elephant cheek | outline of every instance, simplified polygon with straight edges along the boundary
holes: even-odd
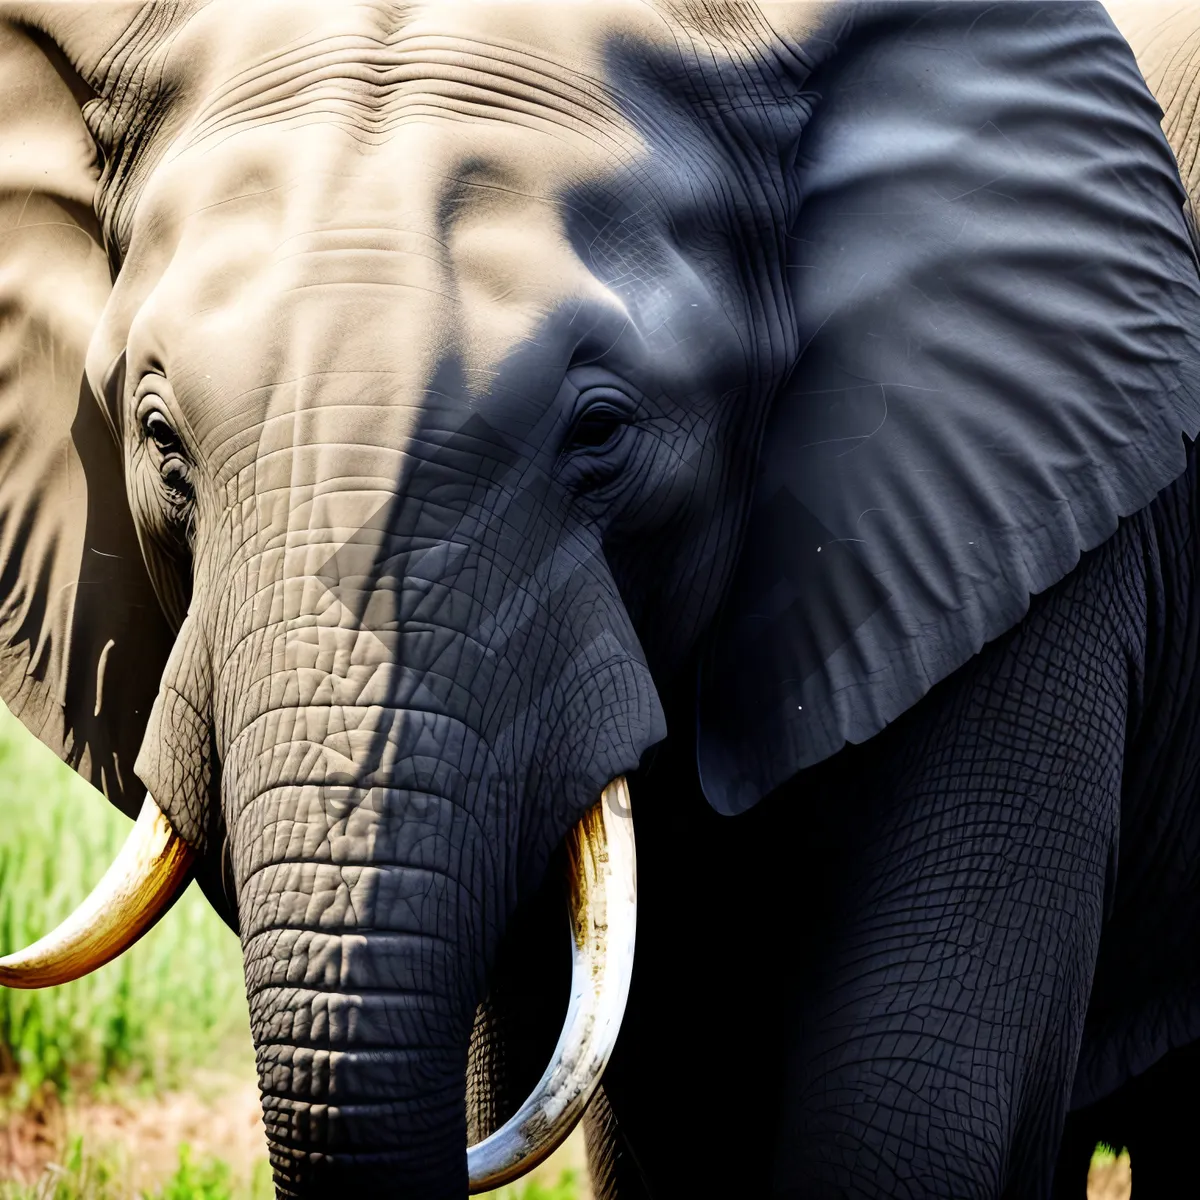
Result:
[[[208,648],[193,616],[184,621],[170,656],[150,716],[134,770],[178,834],[201,853],[207,851],[219,809],[216,795],[220,777],[212,725],[212,675]]]

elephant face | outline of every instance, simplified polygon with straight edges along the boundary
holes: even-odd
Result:
[[[176,633],[134,769],[178,835],[199,852],[227,856],[243,946],[267,1117],[282,1185],[294,1190],[383,1176],[441,1192],[462,1173],[465,1064],[472,1019],[509,914],[539,881],[552,851],[605,787],[666,733],[655,685],[689,660],[732,571],[768,400],[794,353],[782,259],[790,196],[772,182],[777,114],[715,103],[740,88],[760,93],[744,60],[767,30],[749,31],[735,54],[716,34],[640,5],[371,5],[215,0],[183,9],[104,10],[101,31],[65,24],[54,32],[89,99],[82,112],[103,160],[94,202],[114,280],[86,344],[86,381],[116,436],[132,521],[156,596]],[[612,85],[624,62],[645,74],[641,110]],[[795,70],[776,54],[756,64],[785,94]],[[681,80],[713,97],[675,98]]]
[[[188,841],[204,847],[221,812],[229,832],[242,911],[268,908],[280,882],[262,832],[294,825],[304,846],[345,829],[347,862],[431,855],[420,868],[445,873],[444,915],[471,893],[472,970],[458,1000],[465,1017],[504,916],[581,811],[665,731],[642,645],[654,647],[653,672],[677,668],[712,613],[730,567],[778,347],[759,348],[751,302],[777,310],[786,297],[739,288],[736,233],[766,204],[758,196],[722,197],[710,181],[729,175],[714,147],[687,168],[656,150],[604,87],[606,44],[619,33],[665,43],[669,24],[630,5],[590,29],[551,27],[531,40],[531,10],[436,5],[410,15],[261,4],[248,23],[218,1],[136,50],[148,58],[124,95],[91,121],[148,130],[136,151],[115,152],[101,181],[99,211],[120,271],[87,353],[87,375],[121,440],[131,510],[160,600],[180,629],[136,771]],[[336,884],[321,878],[310,889],[335,904]]]

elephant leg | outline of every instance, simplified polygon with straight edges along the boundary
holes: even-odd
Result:
[[[807,799],[842,806],[842,873],[818,917],[829,924],[829,951],[803,981],[786,1071],[774,1189],[778,1197],[979,1200],[1048,1198],[1078,1055],[1100,936],[1120,813],[1128,680],[1145,635],[1131,546],[1120,533],[1064,582],[1036,599],[1027,618],[872,741],[845,753],[836,793]]]

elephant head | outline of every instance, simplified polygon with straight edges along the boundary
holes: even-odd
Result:
[[[1200,294],[1174,163],[1128,48],[1087,5],[1030,19],[1105,64],[1104,124],[1072,126],[1079,59],[1035,50],[994,63],[993,87],[905,68],[923,52],[910,5],[523,3],[329,5],[322,0],[4,4],[0,27],[0,692],[26,724],[128,812],[148,798],[126,857],[74,925],[8,971],[17,983],[59,978],[117,951],[160,913],[192,867],[240,933],[277,1187],[290,1196],[385,1181],[406,1196],[461,1195],[467,1186],[465,1076],[473,1019],[506,928],[568,834],[666,732],[662,695],[681,689],[698,708],[701,778],[714,806],[733,813],[848,739],[868,736],[959,663],[1183,467],[1180,433],[1200,430],[1198,396],[1177,381]],[[1059,123],[946,142],[943,126],[1026,104],[1032,77]],[[996,5],[945,16],[941,37],[984,37]],[[1042,204],[1033,223],[994,181],[1009,177]],[[909,155],[891,135],[906,120],[924,132]],[[884,109],[868,91],[889,70],[897,82]],[[1032,437],[1047,449],[1032,472],[1017,461]],[[1015,488],[1038,499],[1004,508],[996,496]]]

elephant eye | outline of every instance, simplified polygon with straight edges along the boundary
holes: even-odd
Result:
[[[171,509],[181,511],[190,504],[192,493],[189,471],[190,465],[182,440],[164,413],[153,407],[141,417],[141,428],[144,439],[153,449],[159,476],[168,493],[167,498]]]
[[[576,450],[599,450],[607,448],[616,441],[628,423],[624,414],[608,404],[600,403],[590,406],[578,417],[568,436],[566,448],[568,452]]]
[[[151,441],[164,457],[182,453],[182,444],[178,435],[161,412],[151,411],[143,418],[142,425],[143,433],[147,440]]]

